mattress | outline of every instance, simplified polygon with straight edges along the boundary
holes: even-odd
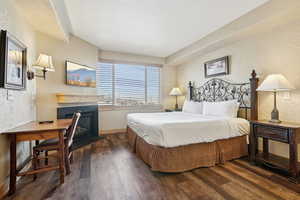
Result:
[[[240,118],[233,118],[213,116],[209,116],[180,112],[165,112],[163,113],[132,113],[127,115],[127,124],[137,135],[144,139],[147,143],[158,146],[165,147],[174,147],[192,144],[211,142],[222,139],[226,139],[249,134],[250,128],[249,123],[247,120]]]

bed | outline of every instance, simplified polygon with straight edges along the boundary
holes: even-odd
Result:
[[[248,154],[247,136],[249,132],[249,124],[248,120],[257,120],[257,97],[256,88],[259,81],[254,70],[251,75],[250,82],[237,84],[228,82],[221,79],[211,79],[199,87],[189,82],[189,94],[190,100],[202,102],[212,102],[225,101],[235,99],[239,101],[239,113],[238,118],[221,117],[179,112],[153,113],[136,113],[128,115],[127,132],[131,149],[140,159],[150,166],[151,170],[162,172],[181,172],[200,167],[208,167],[223,163],[227,161],[242,157]]]

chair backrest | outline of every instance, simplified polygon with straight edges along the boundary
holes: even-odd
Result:
[[[79,112],[75,112],[73,116],[71,125],[67,131],[67,144],[66,142],[67,147],[70,147],[71,146],[73,142],[73,138],[75,134],[77,128],[78,122],[80,118],[81,114]]]

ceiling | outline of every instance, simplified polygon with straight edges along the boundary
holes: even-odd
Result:
[[[267,2],[269,0],[228,0],[224,1],[216,0],[91,0],[83,2],[82,0],[64,0],[71,24],[72,28],[73,34],[97,46],[101,49],[106,50],[164,57],[168,56],[208,35],[210,33],[220,28],[259,6]]]
[[[15,4],[20,11],[20,12],[35,29],[39,31],[47,34],[53,37],[60,39],[65,39],[65,35],[63,33],[60,29],[61,29],[58,23],[57,24],[57,19],[50,3],[49,0],[14,0]]]

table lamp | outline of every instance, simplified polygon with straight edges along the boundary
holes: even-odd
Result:
[[[295,89],[283,75],[279,74],[270,74],[272,75],[268,75],[266,78],[257,89],[257,91],[264,91],[273,92],[274,96],[274,107],[272,112],[271,113],[271,118],[270,122],[274,123],[278,123],[282,122],[279,119],[279,112],[277,108],[277,104],[276,99],[277,92],[287,91]]]
[[[181,90],[178,88],[173,88],[169,94],[171,96],[175,96],[176,98],[175,110],[178,110],[178,101],[177,100],[178,96],[181,96],[182,94]]]

